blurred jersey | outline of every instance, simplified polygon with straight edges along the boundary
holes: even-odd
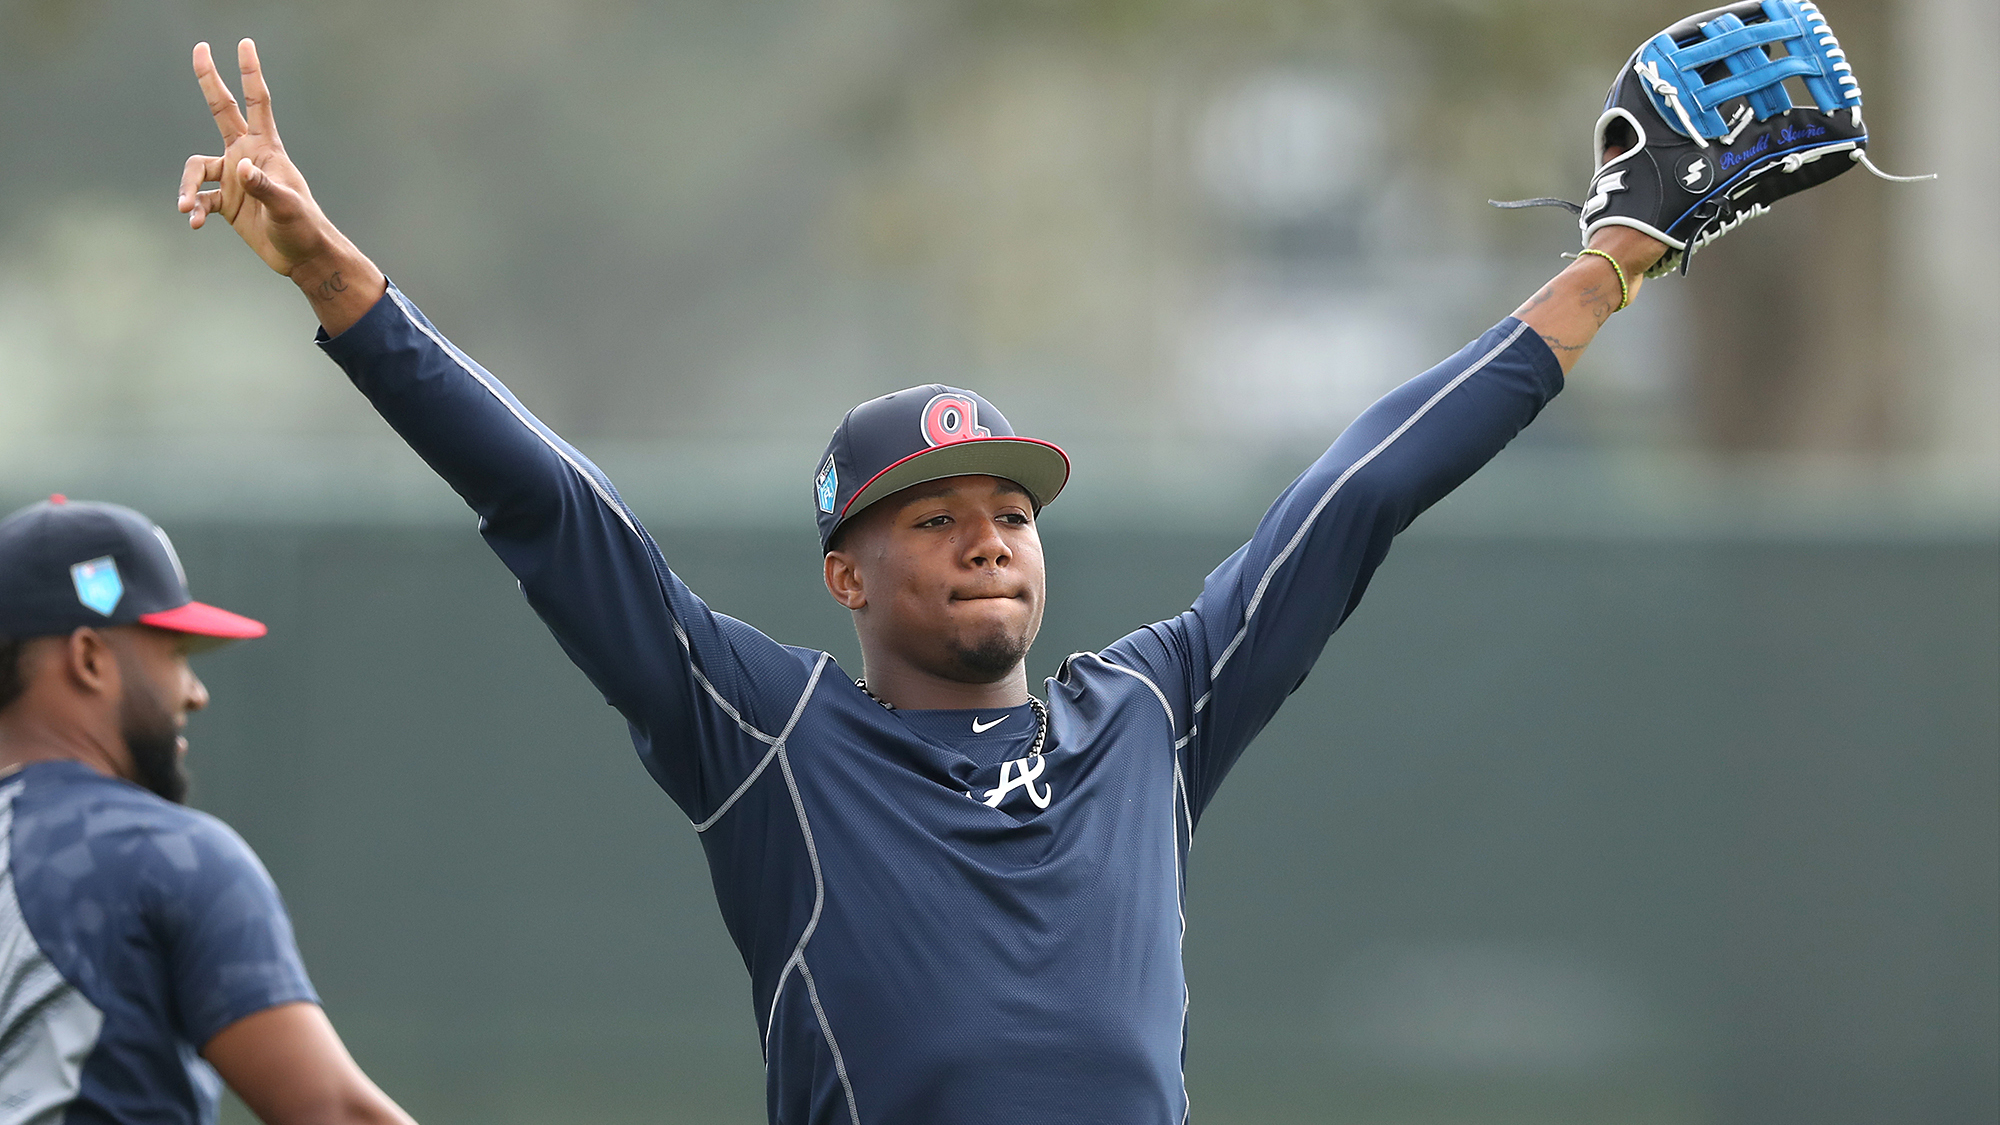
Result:
[[[744,622],[714,612],[683,584],[604,475],[444,337],[394,287],[359,323],[323,345],[390,423],[480,514],[482,532],[565,650],[627,720],[641,761],[701,833],[723,917],[750,973],[772,1121],[798,1125],[1005,1125],[1054,1121],[1173,1125],[1187,1116],[1182,1066],[1186,1002],[1181,953],[1184,856],[1203,810],[1237,757],[1309,671],[1332,632],[1353,608],[1396,533],[1501,449],[1561,387],[1560,367],[1542,339],[1513,318],[1372,407],[1269,510],[1252,540],[1211,574],[1190,610],[1068,661],[1046,687],[1050,725],[1039,755],[1029,706],[984,712],[885,710],[825,653],[780,644]],[[1178,481],[1160,482],[1168,505]]]
[[[215,1122],[221,1083],[198,1052],[219,1030],[252,1013],[293,1001],[316,1002],[276,888],[248,845],[222,822],[72,761],[29,764],[0,783],[0,1125],[104,1125],[139,1121],[191,1125]]]

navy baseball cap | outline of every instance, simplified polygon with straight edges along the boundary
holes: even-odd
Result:
[[[222,642],[263,636],[267,630],[261,622],[192,600],[180,561],[164,531],[136,510],[108,503],[70,501],[59,494],[0,519],[0,635],[14,639],[64,634],[83,626],[107,627],[142,624]]]
[[[912,485],[953,476],[975,474],[1000,477],[1020,485],[1032,498],[1038,510],[1054,500],[1066,483],[1071,468],[1066,454],[1053,443],[1018,436],[998,409],[976,393],[937,383],[905,389],[865,402],[849,411],[833,434],[814,479],[818,529],[824,552],[840,526],[875,502]]]

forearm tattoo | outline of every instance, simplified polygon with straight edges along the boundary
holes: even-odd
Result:
[[[1593,328],[1601,328],[1618,309],[1621,299],[1621,293],[1609,289],[1602,281],[1584,283],[1579,281],[1575,290],[1577,308],[1591,317]],[[1516,317],[1525,318],[1539,308],[1556,299],[1559,278],[1545,285],[1516,311]],[[1580,342],[1570,343],[1559,336],[1537,328],[1537,332],[1554,353],[1567,357],[1581,353],[1591,342],[1587,338]]]
[[[1588,346],[1588,342],[1570,344],[1551,334],[1537,331],[1538,333],[1552,351],[1560,355],[1573,355],[1581,352]]]
[[[1590,312],[1600,328],[1618,308],[1621,298],[1605,295],[1602,283],[1593,283],[1582,289],[1579,299],[1580,305]]]

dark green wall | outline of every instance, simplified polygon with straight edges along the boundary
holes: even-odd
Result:
[[[1992,1122],[1996,1109],[2000,888],[2000,554],[1991,542],[1724,542],[1413,538],[1397,548],[1359,612],[1209,809],[1192,851],[1187,956],[1193,994],[1189,1073],[1198,1119],[1210,1123],[1315,1121]],[[203,658],[215,705],[192,727],[199,804],[229,819],[258,847],[285,892],[328,1008],[369,1071],[426,1123],[761,1121],[761,1075],[743,971],[720,927],[694,835],[633,759],[621,722],[564,660],[470,527],[455,529],[174,526],[198,595],[269,619],[272,638]],[[1234,541],[1217,533],[1082,531],[1050,526],[1051,608],[1035,670],[1182,607]],[[660,535],[676,568],[719,609],[853,663],[845,617],[821,593],[807,534],[670,527]]]

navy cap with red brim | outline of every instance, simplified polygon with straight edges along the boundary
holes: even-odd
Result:
[[[71,500],[59,494],[0,519],[0,637],[21,638],[63,634],[84,626],[108,627],[141,624],[201,639],[193,647],[206,649],[232,641],[266,636],[264,623],[192,599],[182,567],[166,533],[140,512],[115,504]]]
[[[223,640],[253,639],[265,636],[269,630],[262,622],[204,603],[192,601],[173,609],[140,615],[139,623],[167,630]]]
[[[879,397],[851,409],[833,433],[813,481],[821,546],[829,550],[839,528],[871,505],[903,489],[929,481],[962,475],[990,475],[1015,482],[1032,497],[1037,510],[1055,500],[1071,473],[1069,458],[1058,446],[1046,441],[1016,435],[1004,415],[978,393],[941,384],[926,384]]]
[[[1036,508],[1048,505],[1061,491],[1069,477],[1070,463],[1066,453],[1052,443],[1031,438],[989,437],[967,439],[914,452],[890,464],[861,486],[842,508],[839,519],[844,520],[873,503],[907,487],[953,476],[979,474],[1001,477],[1021,485],[1034,500]]]

